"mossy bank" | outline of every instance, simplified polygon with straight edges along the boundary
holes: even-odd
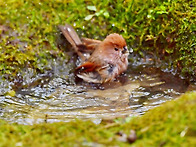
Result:
[[[64,51],[65,48],[57,43],[57,39],[60,33],[57,27],[60,24],[69,23],[75,27],[80,35],[84,37],[88,37],[98,39],[102,39],[108,34],[114,32],[120,33],[127,41],[129,47],[133,49],[134,53],[144,56],[147,54],[153,54],[155,58],[155,65],[160,67],[175,74],[178,73],[190,80],[195,80],[196,72],[196,45],[195,47],[196,37],[195,33],[196,31],[196,5],[194,1],[185,0],[181,1],[177,0],[173,1],[165,0],[141,1],[143,0],[111,1],[82,1],[78,0],[72,1],[65,0],[53,1],[42,1],[38,0],[34,1],[14,0],[10,0],[6,1],[0,1],[0,7],[1,11],[0,16],[0,67],[1,73],[6,77],[16,76],[20,72],[21,68],[33,68],[37,72],[42,72],[51,68],[48,64],[48,60],[61,57],[68,58]]]

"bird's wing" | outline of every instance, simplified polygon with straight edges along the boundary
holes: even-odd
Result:
[[[114,69],[114,66],[109,64],[103,66],[97,65],[93,64],[95,63],[90,62],[86,62],[80,66],[76,69],[76,76],[80,78],[81,79],[82,79],[87,82],[98,83],[104,83],[109,81],[113,79],[114,75],[112,74]]]
[[[82,47],[81,47],[78,49],[82,52],[86,52],[91,54],[101,42],[100,40],[91,39],[87,38],[81,38],[82,43],[85,47],[86,48]]]
[[[94,69],[98,67],[98,65],[97,65],[92,62],[86,61],[88,62],[83,63],[83,64],[76,68],[76,71],[77,73],[82,72],[90,72],[96,70]]]
[[[99,72],[96,71],[96,69],[100,66],[93,64],[95,63],[89,62],[88,61],[84,63],[80,66],[76,68],[76,76],[85,81],[91,83],[89,82],[96,83],[102,83],[102,78],[99,73]]]

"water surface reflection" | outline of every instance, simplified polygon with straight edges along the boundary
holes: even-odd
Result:
[[[69,121],[76,118],[83,119],[90,119],[96,123],[98,123],[103,119],[112,119],[118,117],[123,117],[143,114],[145,112],[150,109],[159,105],[164,102],[177,97],[182,93],[186,91],[188,84],[183,80],[168,73],[165,73],[156,68],[145,68],[139,69],[131,67],[127,70],[126,82],[123,83],[115,82],[104,89],[94,89],[84,85],[76,85],[73,80],[74,76],[69,74],[69,71],[64,71],[62,67],[64,63],[55,66],[55,73],[51,76],[43,78],[44,76],[38,77],[40,84],[36,86],[31,86],[19,89],[14,97],[8,96],[1,96],[0,107],[1,111],[0,116],[3,119],[13,122],[17,122],[23,124],[30,124],[44,122],[48,122]]]

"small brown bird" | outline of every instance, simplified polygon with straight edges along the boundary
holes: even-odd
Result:
[[[116,77],[120,75],[122,73],[127,70],[128,62],[128,57],[129,53],[127,47],[125,39],[120,35],[116,33],[108,35],[103,41],[85,38],[80,39],[75,31],[70,25],[66,24],[65,26],[60,25],[59,27],[63,34],[73,47],[78,55],[81,59],[82,62],[80,66],[76,68],[76,76],[81,79],[82,79],[87,82],[92,83],[104,83],[112,81],[114,81]]]

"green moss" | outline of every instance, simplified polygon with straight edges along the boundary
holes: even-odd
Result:
[[[126,142],[119,141],[118,137],[117,132],[121,131],[128,135],[131,129],[135,130],[137,135],[137,139],[133,146],[163,146],[161,145],[170,146],[195,146],[196,144],[195,137],[196,139],[196,129],[195,125],[196,121],[196,92],[191,92],[193,93],[188,93],[175,100],[167,102],[161,106],[151,110],[142,116],[133,118],[129,120],[127,119],[120,119],[113,122],[103,122],[99,125],[94,124],[89,121],[84,121],[78,120],[71,122],[63,122],[48,124],[47,123],[41,124],[37,124],[30,126],[21,125],[17,124],[8,124],[7,122],[0,120],[0,146],[63,146],[67,145],[71,146],[76,145],[91,146],[100,145],[100,144],[108,146],[118,145],[123,146],[130,144]]]
[[[163,105],[148,112],[138,120],[138,118],[135,118],[137,119],[131,121],[129,127],[125,126],[125,128],[132,128],[138,130],[138,137],[142,139],[140,141],[140,139],[135,143],[138,145],[145,146],[145,144],[159,146],[162,144],[164,144],[168,146],[187,146],[192,145],[193,147],[196,142],[192,140],[194,139],[192,138],[196,138],[196,129],[195,125],[196,121],[195,117],[196,109],[195,105],[196,103],[196,93],[187,93],[180,98],[176,100],[163,104]]]
[[[108,34],[114,32],[122,34],[127,41],[128,45],[134,49],[135,53],[142,54],[143,51],[152,52],[161,59],[161,67],[167,69],[173,69],[178,71],[187,78],[195,79],[196,73],[196,50],[195,46],[196,36],[195,34],[196,30],[195,2],[185,0],[181,1],[177,0],[172,1],[166,0],[158,0],[146,1],[140,0],[122,1],[120,0],[111,2],[106,0],[101,2],[97,0],[91,1],[82,1],[78,0],[72,1],[66,1],[62,0],[56,1],[45,1],[38,0],[34,1],[12,0],[0,1],[0,7],[1,11],[0,16],[0,53],[0,69],[4,75],[6,73],[16,75],[20,69],[20,67],[29,67],[43,71],[45,70],[48,59],[64,55],[63,53],[63,48],[57,45],[57,38],[59,32],[57,28],[59,24],[69,23],[75,27],[81,33],[86,37],[92,37],[98,39],[102,39]]]

